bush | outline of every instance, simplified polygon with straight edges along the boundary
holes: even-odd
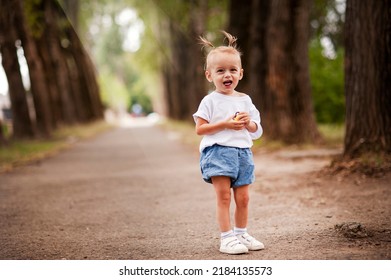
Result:
[[[310,57],[310,75],[314,106],[317,122],[322,123],[343,123],[345,116],[344,78],[343,59],[343,51],[339,50],[336,54],[335,58],[327,58],[322,54],[323,48],[320,43],[319,38],[311,42],[309,51]]]

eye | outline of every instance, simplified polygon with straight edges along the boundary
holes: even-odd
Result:
[[[231,69],[231,72],[235,72],[239,71],[235,68]]]
[[[223,69],[219,69],[218,68],[217,73],[221,73],[224,72]]]

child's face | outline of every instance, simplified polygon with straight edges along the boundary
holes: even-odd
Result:
[[[236,54],[232,53],[222,52],[215,52],[208,60],[208,68],[205,72],[206,77],[209,82],[213,82],[216,88],[219,93],[228,94],[233,94],[236,87],[243,76],[243,70],[241,66],[240,56]]]

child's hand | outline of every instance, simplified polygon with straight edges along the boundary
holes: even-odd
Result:
[[[250,120],[248,113],[246,113],[237,112],[235,115],[228,119],[227,128],[230,129],[237,130],[241,130],[245,128],[247,124],[251,121]]]
[[[242,122],[246,125],[248,125],[250,121],[250,115],[246,112],[238,112],[236,113],[235,114],[233,120]]]
[[[235,119],[239,120],[238,121],[238,122],[242,122],[244,124],[244,128],[248,130],[248,131],[253,133],[257,131],[258,127],[257,127],[256,123],[252,122],[249,114],[245,112],[241,113],[239,113],[235,114]]]

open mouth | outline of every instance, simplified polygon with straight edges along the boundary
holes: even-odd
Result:
[[[222,83],[226,86],[230,86],[232,83],[232,81],[225,81]]]

